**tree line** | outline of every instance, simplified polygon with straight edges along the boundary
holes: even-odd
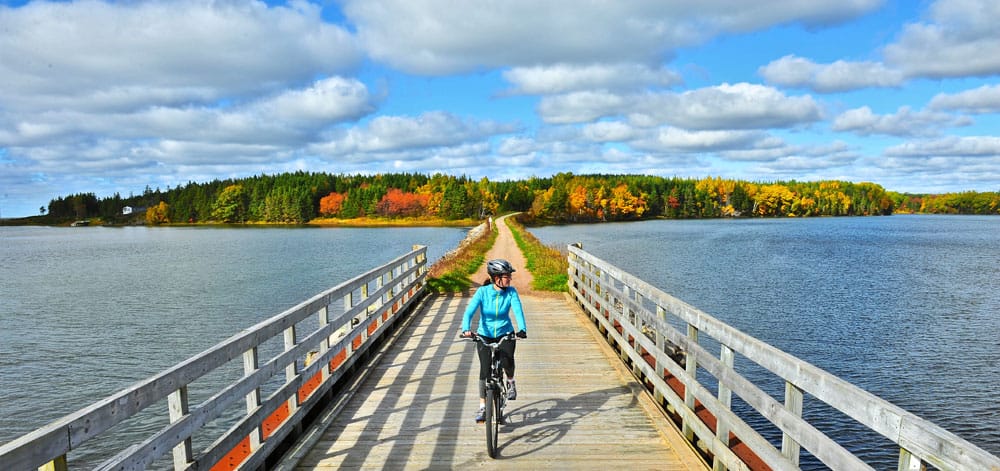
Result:
[[[911,195],[887,191],[878,184],[866,182],[818,181],[753,182],[713,177],[698,179],[636,175],[577,175],[562,172],[551,177],[504,181],[474,180],[465,176],[412,174],[342,175],[300,172],[211,181],[207,183],[193,182],[163,191],[147,187],[142,195],[98,197],[89,192],[57,198],[48,203],[48,220],[100,218],[109,223],[132,222],[138,216],[148,223],[277,223],[300,224],[320,219],[389,218],[479,219],[508,211],[522,211],[538,222],[589,222],[668,218],[784,217],[887,215],[896,212],[970,214],[1000,214],[1000,193],[962,193],[939,195]]]

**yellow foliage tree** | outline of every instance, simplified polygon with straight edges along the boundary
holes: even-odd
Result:
[[[790,215],[792,206],[796,199],[796,196],[787,186],[776,184],[761,186],[754,198],[757,213],[761,216],[783,216]]]
[[[147,224],[154,225],[164,224],[170,222],[168,214],[169,207],[166,202],[161,201],[158,205],[153,206],[147,209],[145,216]]]
[[[610,199],[610,211],[613,216],[626,218],[635,217],[641,217],[645,210],[645,202],[638,197],[631,193],[626,184],[622,183],[615,187],[612,191],[612,195]]]

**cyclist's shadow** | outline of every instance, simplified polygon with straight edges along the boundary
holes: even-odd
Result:
[[[548,399],[526,404],[511,410],[509,401],[506,417],[506,423],[501,429],[498,457],[502,456],[509,458],[528,455],[556,443],[584,418],[595,413],[599,409],[612,397],[621,394],[630,394],[627,388],[616,387],[584,393],[565,399]],[[526,448],[512,455],[501,455],[503,450],[519,442],[527,444]],[[636,400],[633,396],[628,407],[635,407]],[[505,441],[505,436],[511,437]]]

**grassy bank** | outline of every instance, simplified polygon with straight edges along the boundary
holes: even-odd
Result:
[[[512,232],[516,242],[526,259],[527,268],[533,275],[532,288],[541,291],[567,292],[568,268],[568,263],[565,255],[555,248],[545,245],[522,226],[513,216],[505,219]]]
[[[471,277],[485,261],[485,255],[494,244],[497,238],[497,230],[484,230],[479,236],[471,240],[463,241],[455,251],[447,254],[435,263],[429,270],[427,282],[427,286],[431,291],[439,293],[460,293],[469,289],[472,284]]]
[[[442,218],[422,217],[396,218],[363,217],[361,218],[345,219],[333,218],[319,218],[311,220],[306,224],[311,225],[329,227],[464,227],[477,226],[481,221],[470,219],[447,220]]]

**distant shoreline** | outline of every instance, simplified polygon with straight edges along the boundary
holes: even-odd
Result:
[[[238,223],[206,222],[188,222],[166,223],[153,225],[144,223],[109,223],[97,218],[86,219],[87,224],[80,224],[79,227],[217,227],[244,227],[248,228],[259,227],[353,227],[357,228],[374,227],[473,227],[483,223],[483,220],[468,219],[446,220],[442,218],[369,218],[363,217],[347,219],[327,218],[319,218],[303,223],[256,222]],[[75,223],[82,220],[48,221],[45,216],[28,216],[30,217],[0,219],[0,226],[30,226],[71,227]]]

